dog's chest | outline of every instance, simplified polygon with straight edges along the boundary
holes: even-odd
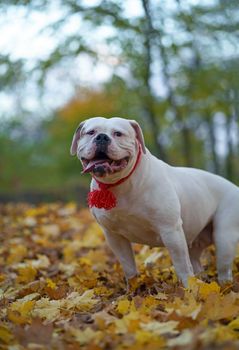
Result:
[[[128,210],[120,209],[115,209],[108,211],[104,211],[94,208],[93,208],[92,212],[95,217],[97,221],[102,227],[104,229],[109,232],[121,235],[125,237],[130,241],[135,243],[146,244],[152,246],[161,246],[162,244],[159,233],[154,230],[152,223],[148,217],[142,213],[132,212]]]

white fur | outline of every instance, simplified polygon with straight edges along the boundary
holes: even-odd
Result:
[[[232,280],[232,264],[235,252],[235,247],[239,237],[239,188],[222,177],[197,169],[182,167],[173,167],[156,158],[147,150],[133,174],[124,183],[110,189],[118,199],[116,208],[108,210],[92,208],[92,212],[98,222],[102,227],[109,245],[121,264],[127,279],[134,277],[137,273],[131,242],[135,242],[155,246],[167,246],[178,276],[186,287],[188,278],[201,270],[199,258],[203,249],[214,241],[216,247],[217,257],[218,280],[222,283]],[[127,168],[121,172],[98,179],[106,183],[112,183],[127,175],[134,165],[138,150],[138,143],[134,129],[129,121],[119,118],[92,118],[84,123],[85,128],[94,128],[96,133],[103,132],[107,134],[112,138],[111,153],[117,160],[127,153],[132,157]],[[78,142],[78,156],[94,153],[93,139],[84,136]],[[124,137],[115,140],[113,134],[114,129],[124,131]],[[98,188],[96,181],[92,180],[91,188]]]

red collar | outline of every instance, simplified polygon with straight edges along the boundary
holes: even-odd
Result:
[[[109,184],[103,183],[94,178],[97,183],[100,189],[89,192],[88,197],[88,204],[90,208],[95,207],[102,209],[109,210],[115,207],[116,207],[117,201],[116,197],[115,196],[109,189],[109,188],[117,186],[123,183],[124,182],[132,175],[139,163],[142,155],[141,145],[139,145],[139,149],[136,161],[133,168],[127,176],[114,183]]]

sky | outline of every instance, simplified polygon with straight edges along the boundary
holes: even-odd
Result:
[[[58,0],[50,0],[48,11],[29,11],[23,7],[9,7],[0,18],[0,27],[1,31],[0,42],[0,52],[2,55],[9,54],[13,61],[20,59],[25,60],[29,73],[29,77],[24,87],[24,91],[16,93],[13,90],[12,93],[0,91],[0,120],[11,116],[14,110],[17,111],[20,105],[29,112],[30,118],[44,118],[50,114],[53,110],[62,106],[74,95],[76,86],[92,86],[96,87],[109,79],[113,70],[117,64],[116,58],[111,54],[104,40],[113,33],[114,29],[108,26],[102,26],[98,29],[94,31],[87,31],[85,24],[78,15],[71,16],[61,31],[51,31],[47,26],[62,18],[65,9],[58,5]],[[31,71],[34,67],[39,59],[45,59],[56,48],[62,37],[76,33],[82,33],[87,36],[88,41],[92,41],[100,54],[101,60],[96,63],[87,54],[82,54],[77,58],[55,68],[46,76],[44,94],[40,96],[38,87],[36,82],[37,76],[31,75]],[[143,14],[140,1],[132,0],[125,0],[125,13],[129,18]],[[224,136],[222,130],[223,121],[218,120],[219,129],[217,134],[219,139],[219,153],[224,153],[225,147],[223,143]],[[101,0],[82,0],[88,6],[97,5]],[[184,0],[183,3],[186,9],[189,4],[198,4],[199,0]],[[155,83],[159,88],[161,94],[165,93],[162,81],[157,81]],[[160,0],[165,2],[170,7],[175,5],[175,0]],[[216,0],[200,0],[200,2],[208,5]],[[228,46],[224,51],[228,52]]]
[[[58,1],[54,0],[49,3],[49,9],[47,12],[43,11],[29,11],[23,7],[9,7],[0,20],[1,35],[0,38],[0,50],[1,54],[9,54],[12,60],[24,59],[27,63],[27,67],[29,71],[34,67],[39,59],[45,59],[57,46],[60,41],[62,36],[73,34],[77,32],[85,32],[85,26],[78,16],[71,16],[64,27],[61,32],[57,31],[53,32],[45,28],[63,17],[64,13],[64,9],[58,5]],[[44,106],[43,115],[67,102],[74,93],[76,85],[91,86],[96,86],[107,80],[112,73],[112,69],[116,63],[115,58],[110,55],[106,46],[103,42],[106,37],[112,34],[112,28],[103,26],[95,32],[86,32],[89,41],[91,40],[96,43],[98,50],[102,57],[101,62],[96,63],[85,54],[82,54],[68,66],[62,66],[52,70],[48,76],[45,86],[45,93],[39,101],[39,92],[34,83],[34,77],[31,77],[24,88],[26,93],[21,96],[24,106],[32,112],[40,107]],[[19,100],[16,96],[0,91],[0,117],[10,115],[12,110]],[[125,0],[126,12],[129,17],[141,14],[142,10],[139,1]],[[99,1],[95,0],[86,0],[87,6],[97,5]],[[62,83],[64,80],[64,88]]]
[[[73,94],[77,85],[88,86],[96,86],[109,79],[117,63],[104,42],[105,38],[112,34],[113,28],[108,26],[102,26],[98,29],[92,32],[91,30],[87,31],[85,25],[78,15],[69,17],[66,24],[61,31],[53,31],[46,27],[60,19],[64,14],[65,9],[59,6],[59,0],[50,0],[48,11],[29,11],[24,7],[16,7],[10,5],[0,18],[0,27],[1,31],[0,42],[0,50],[1,54],[9,54],[12,60],[22,59],[26,60],[28,71],[29,69],[29,79],[25,85],[24,92],[18,96],[0,91],[0,117],[10,115],[12,110],[19,107],[19,101],[31,112],[41,109],[43,116],[67,102]],[[31,71],[34,67],[39,59],[44,59],[56,48],[62,37],[78,32],[87,35],[88,42],[92,41],[96,47],[101,57],[101,61],[95,63],[87,54],[82,54],[76,59],[51,71],[48,75],[45,82],[45,93],[39,97],[39,91],[34,80],[38,77],[32,75]],[[142,14],[141,2],[134,0],[124,0],[125,8],[125,14],[130,18],[137,16]],[[87,4],[87,6],[93,6],[98,4],[101,0],[83,0],[82,4]],[[160,86],[160,93],[164,94],[165,92],[162,81],[156,80],[155,85]],[[174,8],[175,4],[174,0],[163,0],[167,6]],[[185,8],[189,4],[197,4],[198,0],[183,1]],[[215,0],[200,0],[202,2],[209,3]]]

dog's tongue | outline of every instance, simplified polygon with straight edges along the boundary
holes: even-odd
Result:
[[[100,160],[91,160],[83,170],[82,173],[88,173],[93,171],[97,165],[101,165],[99,166],[110,168],[110,167],[109,163],[107,159],[103,160],[102,159]]]
[[[111,161],[110,163],[109,159],[101,159],[99,160],[91,160],[83,170],[82,173],[97,172],[103,172],[113,173],[122,169],[124,169],[127,165],[127,161],[124,159],[123,159],[116,161]]]

